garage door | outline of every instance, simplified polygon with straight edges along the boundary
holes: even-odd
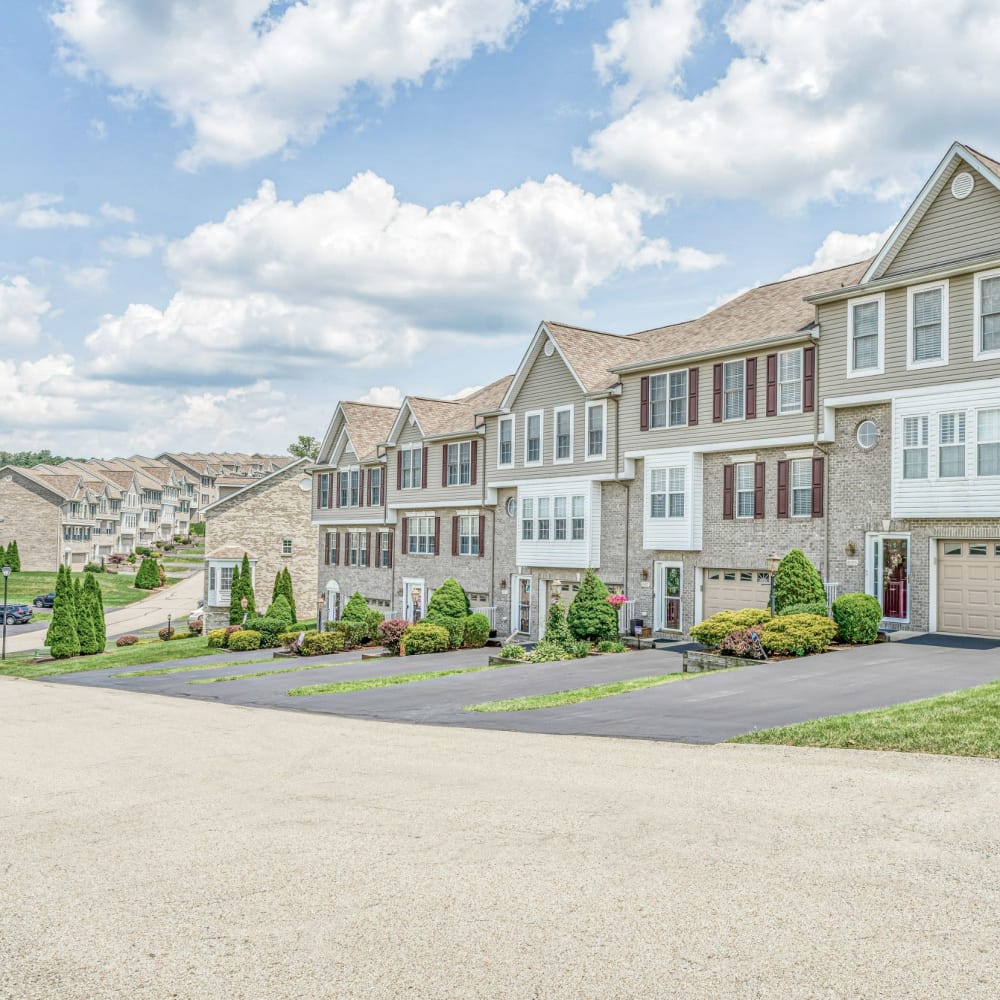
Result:
[[[703,616],[708,617],[720,611],[747,608],[763,608],[768,605],[770,592],[770,579],[767,572],[756,570],[716,569],[706,569],[704,573],[703,604]]]
[[[938,558],[938,630],[942,632],[1000,637],[1000,544],[997,540],[963,541],[939,541]]]

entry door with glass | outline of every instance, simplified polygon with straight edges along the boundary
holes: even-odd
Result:
[[[655,624],[656,629],[662,631],[680,631],[682,626],[682,569],[681,564],[657,563],[656,607]]]
[[[530,635],[531,629],[531,578],[526,576],[515,578],[515,621],[517,625],[517,632]]]
[[[411,622],[419,622],[425,610],[424,599],[424,580],[405,580],[404,585],[404,617]]]
[[[885,619],[904,621],[909,619],[908,570],[909,538],[883,535],[872,538],[869,565],[869,591],[879,600]]]

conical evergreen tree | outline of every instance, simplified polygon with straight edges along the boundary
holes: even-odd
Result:
[[[7,561],[7,548],[0,544],[0,566],[9,565]]]
[[[234,567],[231,583],[230,613],[229,618],[230,624],[241,624],[243,619],[243,614],[240,602],[242,595],[242,589],[241,576],[239,567]]]
[[[281,569],[276,575],[271,597],[271,604],[273,604],[277,597],[284,593],[284,569]]]
[[[567,623],[571,635],[578,640],[598,641],[615,639],[618,634],[618,619],[617,612],[607,600],[609,593],[605,585],[592,569],[588,568],[567,613]]]
[[[134,586],[140,589],[157,589],[160,585],[159,567],[156,559],[152,557],[144,557],[136,576]]]
[[[99,651],[93,620],[91,596],[85,590],[79,577],[75,577],[73,583],[77,630],[80,642],[80,649],[81,655],[92,655]]]
[[[92,618],[95,636],[99,652],[104,650],[107,642],[106,625],[104,614],[102,591],[96,575],[92,573],[86,573],[84,579],[84,590],[85,596],[89,594]]]
[[[80,642],[76,627],[72,585],[68,568],[60,565],[57,577],[52,619],[46,637],[46,643],[54,659],[65,658],[80,655]]]
[[[240,573],[241,591],[242,589],[241,597],[247,598],[247,606],[246,611],[248,616],[255,616],[256,612],[253,579],[248,554],[244,552]]]
[[[13,539],[10,543],[6,551],[4,564],[10,567],[13,572],[21,572],[21,564],[18,547],[16,539]]]
[[[287,566],[284,570],[284,595],[288,602],[293,615],[293,621],[298,621],[297,611],[293,591],[293,587],[291,575]]]

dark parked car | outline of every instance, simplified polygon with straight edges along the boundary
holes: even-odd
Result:
[[[47,594],[38,596],[33,600],[34,606],[38,608],[52,608],[54,604],[55,591]]]
[[[23,624],[31,621],[33,611],[29,606],[24,604],[8,604],[6,605],[0,605],[0,620],[4,620],[8,625],[15,624]]]

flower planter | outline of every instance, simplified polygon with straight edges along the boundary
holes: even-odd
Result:
[[[683,655],[683,672],[701,672],[760,664],[763,660],[723,655],[706,651],[686,651]]]

